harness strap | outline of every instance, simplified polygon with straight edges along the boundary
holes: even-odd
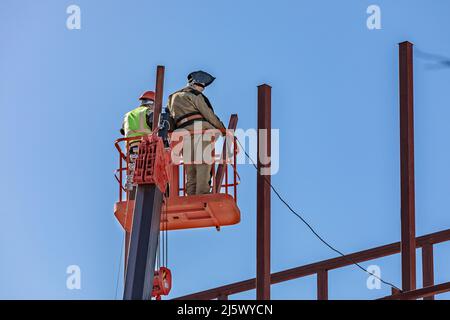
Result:
[[[186,115],[177,120],[176,125],[178,127],[184,126],[187,125],[188,122],[192,122],[194,120],[207,120],[199,113],[195,113],[197,114]]]

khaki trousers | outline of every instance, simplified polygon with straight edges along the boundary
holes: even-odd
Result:
[[[192,134],[189,141],[190,146],[185,144],[183,150],[183,156],[186,166],[185,168],[187,177],[186,182],[186,192],[188,195],[203,194],[208,194],[211,190],[211,170],[213,162],[212,155],[212,146],[211,142],[214,135],[210,134]],[[192,125],[186,127],[186,129],[191,130],[197,129]],[[209,123],[206,123],[206,129],[211,129]],[[199,129],[205,129],[205,125],[202,127]]]
[[[188,195],[202,194],[206,194],[210,193],[211,184],[211,165],[207,164],[191,164],[186,166],[186,173],[187,177],[186,186],[186,191]]]

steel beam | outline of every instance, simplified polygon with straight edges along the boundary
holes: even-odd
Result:
[[[258,86],[258,141],[257,148],[258,152],[257,161],[257,235],[256,244],[257,242],[256,290],[256,296],[257,300],[270,300],[270,275],[270,222],[271,216],[270,212],[271,206],[271,198],[270,177],[270,163],[267,158],[262,158],[262,156],[270,157],[271,153],[271,87],[266,84]]]
[[[224,143],[222,149],[221,160],[217,168],[216,174],[214,178],[214,193],[220,193],[221,187],[225,173],[225,170],[227,170],[226,162],[228,158],[228,153],[227,149],[230,143],[229,139],[232,137],[225,135]],[[231,114],[228,126],[228,130],[235,131],[237,126],[238,118],[237,114]],[[231,141],[233,148],[235,141]]]
[[[400,242],[396,242],[362,251],[346,255],[347,256],[329,259],[314,263],[285,270],[271,274],[271,284],[275,284],[315,274],[323,270],[333,270],[351,265],[352,261],[360,263],[400,253]],[[199,300],[215,299],[220,295],[230,295],[255,289],[256,285],[256,278],[241,281],[199,292],[176,298],[182,300],[194,299]],[[427,244],[435,244],[450,241],[450,229],[417,237],[415,242],[417,248],[421,248]]]
[[[163,66],[157,66],[156,86],[155,87],[155,103],[153,115],[153,121],[154,127],[159,124],[159,119],[162,109],[163,92],[164,78],[165,67]]]
[[[174,166],[176,165],[172,166],[172,170],[170,180],[170,196],[174,195],[177,196],[179,195],[179,190],[180,192],[179,186],[180,166]]]
[[[390,296],[384,297],[377,300],[413,300],[433,296],[437,294],[441,294],[450,291],[450,282],[444,283],[415,290],[404,292]]]
[[[320,300],[328,300],[328,271],[326,270],[320,270],[317,274],[317,299]]]
[[[402,290],[409,291],[416,289],[416,272],[415,229],[415,193],[414,170],[414,124],[413,101],[413,44],[409,42],[402,42],[399,46],[399,76],[400,98],[400,151],[401,173],[401,251],[402,273]]]
[[[163,200],[161,191],[153,184],[144,184],[137,187],[132,229],[130,243],[125,281],[124,296],[124,300],[150,300],[153,285],[154,271],[157,249],[160,227],[160,217],[162,201]]]
[[[422,267],[423,283],[423,287],[427,287],[435,285],[434,284],[434,268],[433,249],[433,245],[428,243],[422,247]],[[424,298],[424,300],[434,300],[434,295]]]

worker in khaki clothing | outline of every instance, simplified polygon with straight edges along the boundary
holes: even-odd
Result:
[[[211,185],[211,168],[213,161],[210,156],[211,144],[211,140],[213,136],[217,136],[218,132],[211,134],[201,134],[199,131],[209,130],[211,132],[215,129],[224,130],[225,128],[223,124],[215,114],[212,106],[207,97],[202,93],[205,87],[211,84],[216,78],[207,73],[202,71],[197,71],[188,74],[188,85],[184,88],[170,95],[168,101],[168,109],[171,115],[174,120],[176,129],[182,129],[196,133],[191,135],[190,139],[184,139],[183,156],[186,166],[186,173],[187,177],[186,186],[186,193],[190,195],[210,193]],[[209,156],[210,159],[205,159]]]

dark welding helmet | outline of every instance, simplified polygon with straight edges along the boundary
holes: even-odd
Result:
[[[203,71],[196,71],[190,73],[187,78],[189,84],[196,84],[201,86],[206,87],[212,83],[215,79],[215,77],[214,77],[208,73]]]

